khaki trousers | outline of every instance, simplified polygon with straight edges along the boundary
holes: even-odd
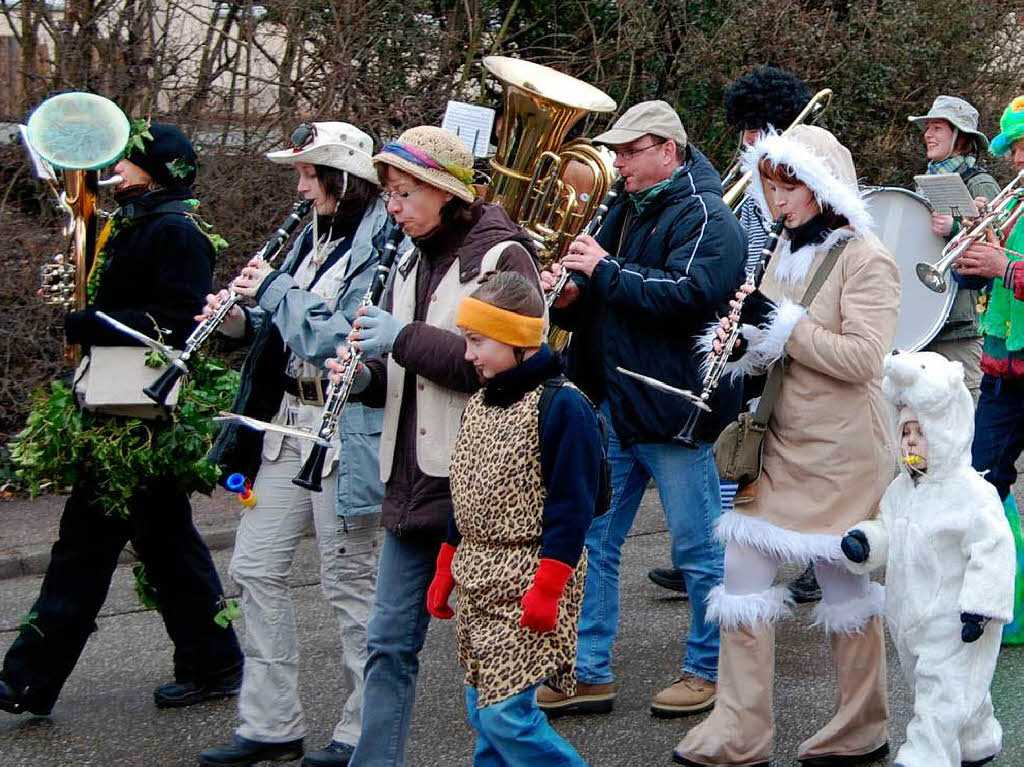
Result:
[[[241,603],[245,627],[245,665],[239,703],[241,723],[237,734],[261,742],[282,742],[304,737],[307,730],[298,690],[299,644],[288,579],[297,546],[312,523],[318,540],[322,588],[339,623],[341,659],[340,673],[346,692],[331,739],[355,746],[361,729],[363,669],[366,659],[366,628],[374,595],[380,521],[380,513],[342,518],[335,513],[336,471],[324,478],[323,492],[310,492],[291,483],[303,463],[296,439],[286,438],[276,461],[264,461],[253,486],[258,505],[243,512],[229,572],[242,591]]]

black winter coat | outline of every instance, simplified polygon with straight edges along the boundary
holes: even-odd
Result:
[[[670,385],[700,393],[702,377],[696,343],[743,280],[746,238],[734,214],[723,202],[719,175],[704,155],[690,144],[682,171],[639,217],[629,196],[623,195],[609,212],[597,240],[611,255],[599,263],[588,281],[580,275],[573,277],[582,288],[581,297],[567,308],[551,311],[552,322],[574,332],[567,359],[568,375],[596,402],[609,400],[614,429],[625,447],[637,443],[671,441],[683,428],[694,407],[680,397],[662,392],[616,371],[618,366],[658,379]],[[714,412],[700,416],[697,438],[709,442],[735,417],[740,405],[740,389],[725,378],[710,404]]]
[[[164,335],[164,343],[180,349],[195,325],[194,316],[201,312],[207,294],[212,293],[212,276],[215,254],[211,241],[184,212],[190,209],[182,202],[192,196],[191,190],[167,189],[144,194],[125,203],[116,215],[124,219],[115,235],[109,239],[104,248],[105,258],[96,295],[85,310],[68,313],[65,319],[65,334],[69,343],[109,346],[138,345],[136,341],[97,318],[94,311],[100,310],[123,323],[151,337],[158,337],[153,323],[170,332]]]

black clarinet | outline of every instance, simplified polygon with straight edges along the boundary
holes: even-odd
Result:
[[[188,361],[193,355],[220,325],[241,297],[229,289],[229,296],[212,315],[200,322],[186,340],[181,355],[175,359],[163,374],[142,391],[158,405],[163,405],[178,380],[188,372]],[[281,251],[284,244],[313,206],[313,200],[304,200],[294,204],[293,210],[281,225],[257,253],[255,257],[267,262],[273,261]]]
[[[743,298],[737,300],[737,306],[732,308],[728,316],[731,322],[730,331],[719,352],[712,352],[711,359],[705,374],[699,399],[703,406],[695,407],[691,412],[684,427],[675,439],[687,447],[695,448],[697,444],[695,433],[701,411],[708,408],[707,403],[717,388],[726,366],[741,335],[740,315],[747,293]],[[748,274],[744,284],[752,286],[756,289],[760,284],[783,231],[785,220],[785,215],[775,219],[758,261]]]
[[[598,233],[603,223],[604,218],[611,206],[624,188],[625,180],[620,176],[602,199],[593,218],[581,232],[583,234],[594,236]],[[563,268],[562,272],[554,285],[545,298],[547,307],[551,308],[562,292],[570,276],[570,270]]]
[[[351,395],[357,368],[362,357],[362,351],[353,351],[351,347],[339,384],[330,383],[326,394],[321,422],[314,437],[314,443],[310,454],[299,473],[292,481],[296,485],[318,493],[322,490],[321,477],[327,454],[336,433],[341,414]],[[361,302],[361,308],[379,304],[387,284],[389,275],[397,254],[397,248],[405,233],[396,225],[385,245],[370,285]]]

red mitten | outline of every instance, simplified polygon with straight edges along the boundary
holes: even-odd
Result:
[[[542,558],[535,576],[533,585],[524,595],[521,602],[523,614],[519,625],[539,633],[554,631],[556,625],[560,599],[568,581],[574,571],[572,567],[558,560],[546,558]]]
[[[427,609],[430,615],[436,618],[444,620],[451,619],[455,613],[447,604],[455,584],[451,567],[456,548],[445,542],[441,547],[437,558],[435,575],[428,589],[426,600]]]

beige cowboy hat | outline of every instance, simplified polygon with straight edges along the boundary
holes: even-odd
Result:
[[[300,162],[331,167],[347,172],[377,185],[379,181],[372,159],[373,141],[369,135],[352,125],[344,122],[315,122],[303,125],[309,129],[309,139],[301,146],[269,152],[265,156],[273,162],[281,164],[292,164]]]

